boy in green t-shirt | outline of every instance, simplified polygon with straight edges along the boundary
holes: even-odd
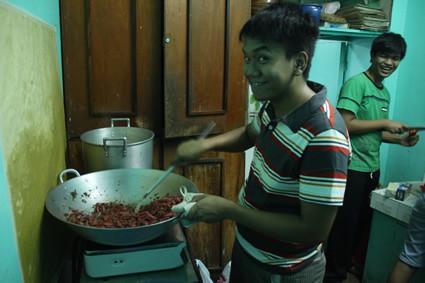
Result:
[[[406,133],[408,126],[400,122],[388,119],[390,100],[390,94],[383,84],[383,80],[391,75],[397,68],[405,55],[407,47],[405,41],[401,35],[392,33],[386,33],[377,37],[374,41],[370,52],[371,58],[371,64],[368,70],[349,79],[342,87],[337,107],[343,118],[349,131],[352,148],[352,160],[349,166],[346,189],[344,197],[344,204],[339,210],[329,237],[326,253],[327,262],[325,282],[341,282],[345,280],[349,269],[352,265],[352,258],[362,240],[367,241],[372,214],[372,210],[369,206],[369,196],[372,190],[378,187],[380,172],[380,161],[379,150],[382,142],[399,144],[405,146],[414,146],[418,141],[419,135]]]

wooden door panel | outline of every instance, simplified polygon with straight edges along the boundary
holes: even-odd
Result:
[[[163,132],[162,59],[162,38],[163,6],[162,1],[150,0],[97,1],[93,0],[60,0],[63,56],[64,82],[64,90],[68,146],[68,167],[83,168],[81,146],[77,146],[81,134],[87,131],[110,126],[110,119],[114,117],[121,117],[130,118],[132,127],[146,128],[154,132],[157,143]],[[157,147],[154,153],[154,164],[158,165],[160,151]]]
[[[150,129],[157,135],[162,135],[162,113],[163,109],[162,88],[162,2],[156,0],[128,1],[62,0],[61,5],[61,15],[65,100],[67,111],[67,129],[69,138],[77,138],[83,133],[92,129],[110,125],[110,117],[131,117],[131,124]]]
[[[223,189],[222,196],[237,203],[239,192],[245,180],[245,153],[226,153],[222,155],[226,163],[225,170],[223,176]],[[235,238],[235,222],[228,220],[224,220],[226,221],[222,221],[222,230],[221,269],[231,260],[231,255]]]
[[[201,223],[197,224],[188,229],[187,235],[190,247],[191,247],[191,255],[195,258],[201,259],[209,268],[218,268],[221,266],[222,234],[222,227],[220,222],[209,224]],[[202,160],[194,164],[187,166],[184,171],[183,175],[198,185],[201,192],[214,195],[221,195],[223,188],[223,166],[224,160],[219,158],[215,159],[211,158]]]
[[[237,201],[237,196],[244,178],[238,169],[244,166],[243,154],[217,153],[209,154],[204,157],[201,161],[186,167],[183,171],[183,175],[194,182],[202,193],[222,196],[235,202]],[[230,259],[235,233],[235,223],[231,221],[224,221],[210,224],[199,223],[186,230],[193,258],[201,259],[209,269],[215,269],[220,270]]]
[[[164,9],[164,40],[165,44],[164,53],[164,69],[165,137],[176,137],[198,135],[211,119],[218,123],[213,133],[219,133],[245,124],[245,117],[247,101],[246,97],[247,93],[242,74],[243,58],[238,37],[239,30],[249,17],[250,13],[250,1],[244,0],[237,1],[223,0],[199,0],[195,1],[181,0],[165,0]]]
[[[136,98],[135,79],[136,69],[135,50],[136,46],[134,37],[135,29],[134,1],[128,0],[104,0],[100,1],[90,1],[88,7],[86,15],[87,27],[88,62],[89,82],[90,111],[92,115],[98,115],[102,116],[117,113],[126,117],[134,116],[136,111]]]
[[[188,52],[188,109],[187,114],[189,117],[194,116],[225,114],[226,110],[225,86],[226,78],[225,79],[226,61],[225,57],[226,39],[225,27],[226,23],[226,10],[225,1],[192,1],[189,9],[190,14],[188,24],[190,28]],[[207,13],[191,12],[192,11],[200,11],[203,9]],[[208,15],[208,20],[205,20],[205,15]]]

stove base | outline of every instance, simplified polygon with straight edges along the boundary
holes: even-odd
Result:
[[[88,275],[95,278],[127,274],[147,272],[165,270],[180,267],[185,263],[182,252],[186,246],[186,242],[178,242],[174,243],[169,243],[146,246],[134,247],[126,249],[85,251],[83,256],[85,268]]]
[[[188,260],[184,265],[177,268],[159,271],[148,272],[114,276],[108,277],[94,278],[89,276],[86,271],[84,265],[82,266],[81,275],[78,282],[81,283],[126,283],[130,282],[137,283],[163,283],[167,282],[178,283],[197,283],[202,282],[190,260]],[[189,255],[186,248],[183,251],[188,259]]]

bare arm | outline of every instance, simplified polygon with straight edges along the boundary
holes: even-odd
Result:
[[[407,131],[408,125],[395,121],[386,119],[370,120],[357,120],[353,112],[342,109],[339,110],[344,120],[350,135],[361,134],[367,133],[375,131],[382,131],[382,141],[388,143],[399,144],[405,146],[414,146],[418,142],[419,136],[415,134],[413,135],[406,134],[401,136],[396,134],[401,134]]]
[[[387,282],[390,283],[408,283],[413,276],[417,271],[418,269],[408,265],[405,263],[399,260],[391,272]]]
[[[321,205],[307,202],[301,202],[301,211],[300,215],[277,213],[256,210],[244,207],[222,197],[206,195],[196,197],[194,200],[200,200],[191,208],[188,218],[204,222],[214,222],[229,219],[249,228],[278,239],[290,242],[308,244],[315,244],[323,242],[327,237],[332,225],[337,212],[338,207],[334,206]]]
[[[201,140],[190,140],[183,143],[179,145],[177,149],[176,156],[176,160],[181,160],[190,161],[198,159],[204,152],[211,151],[241,152],[253,146],[255,142],[255,133],[251,130],[252,124],[247,125],[222,134],[205,139]]]
[[[399,133],[400,134],[406,132],[408,127],[407,125],[396,121],[386,119],[368,120],[358,120],[353,112],[346,110],[342,109],[338,109],[342,116],[348,130],[351,135],[368,133],[376,131],[380,131],[384,132],[386,131],[393,134]]]

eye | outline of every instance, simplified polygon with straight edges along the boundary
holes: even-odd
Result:
[[[381,58],[385,60],[389,59],[395,62],[397,62],[401,61],[401,57],[398,55],[391,54],[387,53],[383,53],[379,55]]]
[[[388,54],[386,53],[382,53],[384,54],[380,54],[380,57],[384,59],[386,59],[390,58]]]
[[[250,63],[250,59],[246,56],[243,57],[245,63],[248,64],[246,63]]]
[[[258,62],[261,63],[267,63],[267,62],[269,58],[265,56],[259,56],[258,58]]]

